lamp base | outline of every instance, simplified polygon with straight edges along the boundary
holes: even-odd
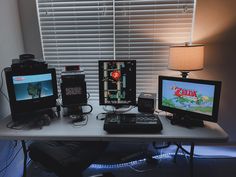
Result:
[[[181,74],[182,78],[187,78],[189,72],[187,71],[181,71]]]

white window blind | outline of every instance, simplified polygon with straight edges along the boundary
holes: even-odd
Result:
[[[115,44],[115,57],[117,60],[122,59],[133,59],[137,61],[137,95],[142,91],[156,92],[156,78],[159,70],[167,69],[169,45],[182,44],[190,41],[194,9],[194,0],[117,0],[113,2],[113,0],[37,0],[39,22],[44,59],[52,66],[57,68],[58,76],[66,65],[80,65],[84,70],[86,75],[87,89],[93,98],[98,98],[98,60],[105,59],[113,59],[113,47]]]

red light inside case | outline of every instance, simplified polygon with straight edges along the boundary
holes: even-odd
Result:
[[[114,80],[117,81],[120,79],[121,75],[121,73],[117,70],[116,70],[112,72],[111,75]]]

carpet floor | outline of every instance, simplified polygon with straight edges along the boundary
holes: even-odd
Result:
[[[188,157],[183,154],[179,154],[175,163],[173,160],[173,156],[174,150],[170,148],[166,150],[155,152],[157,155],[154,157],[159,160],[149,161],[145,161],[141,160],[145,155],[138,152],[142,151],[144,146],[136,146],[137,148],[130,147],[126,145],[122,147],[116,145],[110,150],[105,153],[95,164],[100,164],[100,165],[92,165],[83,173],[84,177],[89,177],[89,176],[101,173],[110,172],[116,177],[189,177],[190,175]],[[194,177],[236,177],[236,158],[223,158],[200,156],[195,156],[194,161]],[[37,164],[33,162],[29,166],[27,172],[27,177],[57,177],[54,173],[47,171]],[[171,151],[171,155],[167,153]],[[139,162],[135,161],[135,160],[139,159]],[[132,161],[134,163],[128,163]],[[125,148],[125,150],[120,150]],[[100,166],[102,164],[104,166]]]

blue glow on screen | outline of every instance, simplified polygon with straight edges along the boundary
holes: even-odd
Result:
[[[163,80],[162,95],[162,105],[165,106],[169,107],[188,111],[192,112],[199,113],[211,116],[213,111],[213,103],[214,99],[215,87],[214,85],[204,84],[193,83],[177,81]]]
[[[13,81],[16,99],[18,101],[36,99],[51,96],[53,95],[52,78],[51,74],[49,73],[45,74],[29,75],[17,76],[13,76]]]

